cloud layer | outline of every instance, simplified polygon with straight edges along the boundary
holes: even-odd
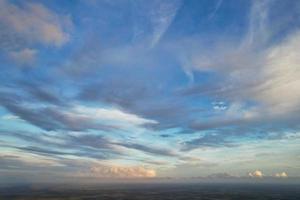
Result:
[[[3,170],[11,174],[15,168],[21,171],[43,170],[33,165],[50,162],[54,165],[51,171],[60,175],[70,171],[75,174],[85,173],[101,177],[122,177],[187,176],[191,177],[222,176],[232,174],[236,177],[248,175],[254,177],[266,177],[277,172],[276,177],[297,176],[300,168],[299,157],[300,60],[298,54],[300,46],[300,2],[288,0],[283,3],[276,1],[201,1],[196,0],[156,1],[136,0],[113,1],[43,2],[32,1],[28,2],[0,0],[0,59],[1,63],[0,86],[0,149],[2,153]]]

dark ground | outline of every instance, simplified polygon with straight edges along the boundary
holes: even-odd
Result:
[[[12,187],[12,186],[0,189],[0,200],[27,200],[31,199],[38,200],[63,200],[92,200],[96,199],[102,200],[106,200],[110,199],[115,200],[152,200],[156,199],[171,200],[191,200],[195,199],[208,200],[245,200],[249,199],[254,200],[300,200],[300,189],[299,185],[293,184],[290,185],[286,184],[282,185],[278,184],[257,184],[221,183],[200,184],[195,183],[191,184],[142,184],[121,184],[109,185],[79,186],[73,187],[61,185],[59,186],[43,186],[39,185],[31,186],[23,186],[21,185]]]

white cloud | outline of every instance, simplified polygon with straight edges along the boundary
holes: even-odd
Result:
[[[256,170],[256,171],[248,173],[248,174],[250,177],[261,178],[264,176],[262,172],[263,171]]]
[[[262,45],[270,38],[271,34],[269,30],[270,30],[269,24],[267,23],[268,19],[269,11],[269,5],[270,1],[268,0],[255,0],[253,1],[252,2],[252,6],[250,12],[249,21],[249,25],[247,34],[242,44],[242,46],[246,48],[251,47]]]
[[[286,172],[280,172],[282,173],[277,173],[276,172],[275,177],[280,178],[284,178],[288,177],[288,176]]]
[[[118,109],[114,108],[98,108],[92,107],[80,106],[78,105],[73,108],[68,114],[71,116],[77,116],[77,117],[97,122],[98,121],[100,121],[110,123],[122,123],[132,125],[140,125],[148,123],[157,123],[157,122],[153,120],[149,120],[130,113],[127,113]]]
[[[264,103],[269,107],[273,114],[282,114],[296,110],[300,105],[300,100],[299,102],[300,94],[300,78],[300,58],[298,52],[300,52],[300,31],[295,33],[290,36],[280,44],[271,48],[266,52],[266,56],[262,65],[262,71],[264,79],[265,79],[263,83],[256,88],[255,95],[256,99]]]
[[[21,120],[18,116],[9,114],[2,116],[1,119],[6,120]]]
[[[213,108],[215,110],[219,111],[223,111],[227,109],[228,108],[225,102],[220,101],[218,102],[212,102]]]
[[[99,165],[95,165],[90,168],[90,175],[93,177],[99,178],[106,177],[111,178],[109,177],[116,178],[149,178],[156,177],[156,171],[152,169],[147,169],[143,167],[139,166],[132,166],[127,167],[119,166],[109,166]]]
[[[226,42],[222,41],[208,50],[204,49],[197,49],[192,52],[188,64],[194,70],[215,72],[221,75],[223,79],[222,85],[217,85],[215,91],[218,95],[228,101],[232,102],[233,105],[251,101],[251,107],[246,105],[240,110],[247,113],[250,118],[269,118],[280,117],[288,115],[298,112],[300,105],[300,66],[300,57],[298,52],[300,52],[300,30],[289,33],[286,38],[278,42],[272,44],[270,41],[273,34],[271,27],[270,20],[268,20],[269,14],[269,1],[253,1],[253,6],[250,15],[248,32],[240,43]]]
[[[26,48],[19,51],[14,51],[10,52],[10,56],[13,61],[20,65],[24,65],[27,66],[31,65],[35,62],[37,51],[33,49]]]
[[[0,24],[4,25],[12,31],[18,34],[25,39],[30,42],[36,42],[48,45],[57,46],[61,46],[69,40],[69,34],[65,31],[70,28],[71,24],[72,24],[68,16],[61,16],[56,14],[40,4],[34,3],[24,2],[19,6],[13,4],[5,0],[0,0]]]

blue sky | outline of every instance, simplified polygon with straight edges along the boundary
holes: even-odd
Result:
[[[298,177],[300,172],[300,111],[300,2],[292,0],[281,1],[275,0],[250,1],[228,0],[115,0],[36,1],[0,0],[0,59],[1,63],[0,86],[0,174],[1,180],[22,180],[26,181],[76,178],[83,179],[93,177],[98,180],[120,178],[187,177],[278,177]]]

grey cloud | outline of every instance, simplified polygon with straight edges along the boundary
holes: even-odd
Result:
[[[165,149],[158,148],[154,148],[140,144],[134,143],[113,143],[127,148],[134,149],[148,153],[156,155],[165,156],[169,156],[173,157],[178,156],[175,153],[169,150]]]
[[[103,149],[103,150],[107,149],[111,151],[112,152],[116,151],[115,147],[116,145],[130,149],[134,149],[148,154],[160,156],[164,156],[177,158],[181,160],[189,160],[193,159],[193,158],[185,156],[181,156],[181,155],[169,149],[161,148],[154,147],[150,145],[141,144],[132,142],[117,142],[106,139],[105,138],[101,136],[91,135],[83,135],[85,136],[73,137],[75,136],[70,136],[68,137],[68,141],[72,143],[72,145],[81,145],[98,149]],[[122,152],[115,152],[121,154],[125,155],[125,153],[121,151]]]
[[[30,146],[26,147],[14,147],[20,150],[22,150],[26,152],[26,151],[29,152],[35,153],[43,155],[73,155],[67,152],[55,150],[50,150],[45,148]],[[76,156],[76,153],[75,154]]]
[[[51,130],[63,130],[82,131],[91,129],[102,130],[106,130],[104,131],[117,129],[120,127],[115,126],[107,125],[99,123],[95,123],[83,118],[73,115],[66,115],[63,107],[49,106],[45,107],[27,108],[24,107],[23,102],[26,98],[25,97],[13,95],[9,93],[2,93],[2,97],[0,99],[0,104],[12,113],[18,116],[22,119],[27,121],[32,124],[41,128],[48,131]],[[35,90],[36,95],[40,98],[46,99],[48,101],[54,102],[58,103],[56,98],[46,93],[39,91]]]
[[[72,155],[95,158],[102,159],[108,159],[114,157],[126,156],[126,153],[117,149],[116,147],[119,146],[125,147],[130,149],[134,149],[148,154],[161,156],[165,156],[177,158],[183,160],[189,160],[193,158],[182,156],[168,149],[160,148],[153,147],[141,144],[130,142],[115,142],[108,139],[100,135],[87,134],[76,136],[65,133],[61,133],[61,135],[56,135],[56,136],[41,132],[42,133],[33,133],[10,131],[1,130],[0,134],[3,135],[20,139],[31,145],[32,146],[23,147],[11,146],[11,148],[16,148],[25,151],[43,155],[51,155],[55,157],[60,156],[68,155]],[[45,146],[53,148],[58,150],[49,150],[43,147]]]
[[[51,91],[51,89],[43,87],[36,85],[40,83],[33,83],[22,81],[20,81],[19,86],[21,86],[23,91],[29,94],[34,98],[42,102],[44,102],[52,104],[61,106],[65,105],[65,101],[67,101],[61,94],[58,98],[58,95]],[[42,85],[41,83],[40,85]]]
[[[227,136],[221,135],[212,135],[206,134],[206,135],[183,143],[182,146],[181,150],[184,151],[188,151],[199,148],[210,148],[227,147],[231,147],[236,146],[236,144],[225,137]]]
[[[83,135],[81,136],[68,136],[67,138],[68,142],[72,144],[73,145],[81,145],[91,147],[98,149],[112,149],[111,143],[112,142],[102,136],[96,135]]]
[[[109,104],[116,105],[121,107],[129,112],[135,113],[146,118],[155,120],[160,123],[154,124],[145,124],[144,126],[147,128],[156,130],[165,129],[182,126],[190,119],[188,106],[184,104],[182,99],[171,92],[167,92],[151,84],[151,86],[144,82],[134,83],[132,76],[131,79],[109,81],[106,83],[96,83],[84,87],[78,97],[80,100],[96,102],[99,101]]]
[[[214,118],[201,122],[191,122],[190,127],[193,130],[201,131],[204,130],[211,130],[219,128],[222,128],[231,125],[231,126],[236,125],[240,123],[242,123],[246,121],[242,119],[230,119],[218,118]]]
[[[61,156],[70,155],[100,159],[107,159],[123,155],[123,153],[115,149],[110,143],[110,141],[100,136],[87,135],[81,136],[73,136],[66,133],[61,133],[61,135],[50,135],[47,133],[39,132],[41,133],[20,132],[16,131],[9,131],[1,130],[0,134],[7,137],[11,137],[15,138],[20,139],[29,144],[31,146],[20,146],[12,145],[14,146],[5,145],[10,148],[15,148],[24,151],[36,154],[52,156],[56,158]],[[54,150],[48,150],[50,149],[56,149]]]
[[[46,115],[43,109],[38,110],[38,109],[35,110],[27,109],[22,106],[21,105],[12,103],[13,102],[2,101],[1,104],[8,110],[16,115],[32,124],[37,126],[43,129],[48,130],[55,130],[61,128],[62,128],[62,124],[59,123],[59,122],[52,120],[50,116]],[[0,100],[1,102],[1,98]]]
[[[104,160],[112,157],[110,156],[109,156],[105,153],[104,153],[97,151],[96,152],[91,149],[85,149],[85,151],[82,147],[81,149],[74,152],[70,152],[61,150],[62,151],[56,150],[51,150],[44,148],[37,147],[31,146],[27,146],[29,147],[14,147],[16,148],[26,152],[28,152],[41,155],[48,155],[56,157],[57,156],[65,156],[69,155],[81,157],[86,157]]]

